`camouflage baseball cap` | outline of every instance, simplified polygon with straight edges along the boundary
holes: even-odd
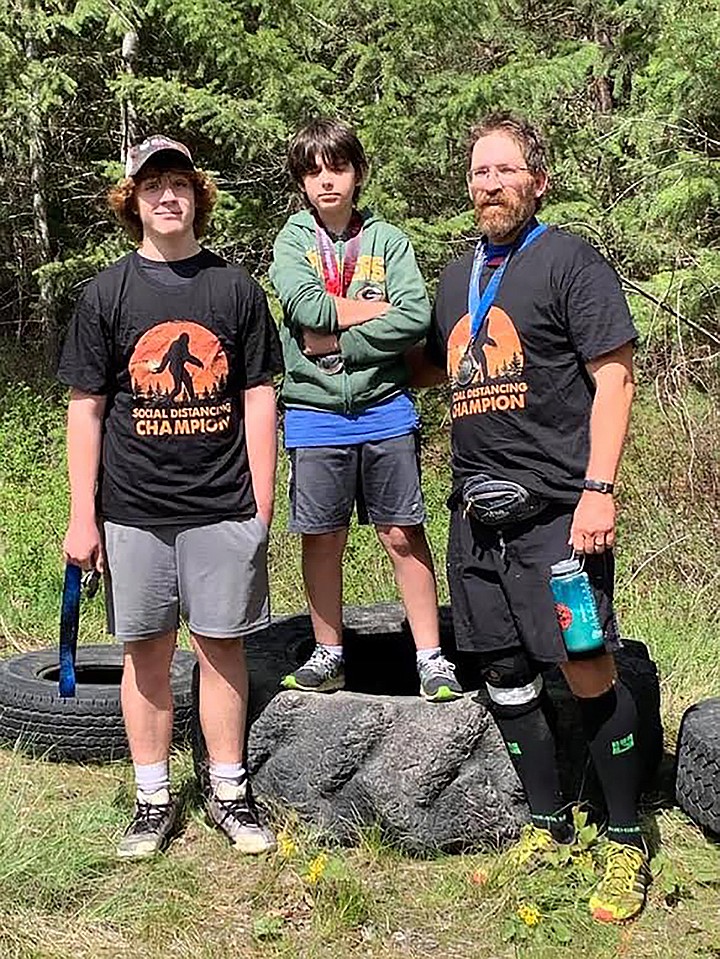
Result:
[[[182,159],[180,166],[190,169],[194,169],[194,165],[190,151],[184,144],[162,135],[154,135],[147,138],[140,143],[129,147],[124,174],[128,177],[135,177],[149,159],[161,152],[171,152],[179,155]]]

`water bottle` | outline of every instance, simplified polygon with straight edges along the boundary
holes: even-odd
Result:
[[[604,648],[603,632],[600,623],[596,604],[587,573],[582,570],[582,561],[576,557],[555,563],[550,568],[550,585],[555,601],[556,612],[567,652],[571,656],[593,652]]]

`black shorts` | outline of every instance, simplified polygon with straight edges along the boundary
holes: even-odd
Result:
[[[289,492],[290,501],[289,530],[295,533],[319,534],[348,528],[356,504],[359,523],[379,526],[416,526],[426,521],[421,489],[418,434],[414,432],[400,437],[366,442],[358,445],[331,447],[300,447],[289,450],[291,469]]]
[[[572,555],[568,542],[573,510],[565,506],[549,506],[543,513],[529,521],[504,530],[502,535],[481,525],[458,509],[452,512],[447,557],[447,569],[456,642],[459,650],[483,653],[493,653],[520,645],[532,659],[540,663],[562,663],[569,658],[562,639],[549,582],[549,566]],[[596,601],[607,650],[612,651],[622,646],[613,607],[614,559],[611,551],[585,557],[584,569],[588,574]]]

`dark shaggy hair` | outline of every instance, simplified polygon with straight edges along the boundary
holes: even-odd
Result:
[[[539,130],[528,122],[524,117],[508,112],[494,112],[487,115],[472,127],[467,143],[467,157],[469,165],[475,143],[482,137],[495,133],[502,133],[512,138],[520,148],[529,171],[534,174],[548,172],[548,162],[547,149]]]
[[[137,178],[127,177],[120,181],[110,189],[107,196],[108,204],[122,225],[134,240],[141,242],[143,238],[143,230],[141,221],[136,209],[135,194],[137,185],[149,175],[166,172],[176,169],[189,177],[193,184],[195,199],[195,212],[193,224],[195,237],[199,239],[205,233],[211,213],[217,198],[217,187],[209,175],[200,170],[190,170],[177,166],[154,165],[149,161],[141,170]]]
[[[353,166],[358,183],[352,199],[356,202],[359,196],[362,182],[365,178],[368,170],[368,163],[363,147],[353,129],[341,121],[329,119],[315,119],[297,132],[290,145],[287,161],[287,168],[294,182],[307,201],[303,188],[303,181],[305,176],[317,170],[317,160],[318,153],[329,168],[338,168],[349,164]]]

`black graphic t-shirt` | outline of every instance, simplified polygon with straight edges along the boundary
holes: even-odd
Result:
[[[432,324],[426,349],[435,365],[446,367],[452,395],[451,406],[453,469],[456,484],[478,471],[515,481],[552,500],[573,505],[580,496],[589,454],[589,418],[595,390],[585,364],[635,339],[637,334],[616,274],[604,258],[584,240],[556,228],[549,228],[524,250],[511,257],[487,320],[471,346],[467,298],[472,262],[472,252],[449,264],[441,278],[433,310]],[[480,282],[484,288],[494,268],[486,267]]]
[[[159,280],[138,253],[128,255],[95,277],[84,290],[73,317],[63,349],[57,377],[63,384],[88,393],[107,396],[98,508],[104,519],[141,527],[250,518],[256,513],[244,432],[243,391],[267,381],[282,368],[279,340],[263,291],[242,267],[232,265],[207,250],[184,262],[180,283]]]

